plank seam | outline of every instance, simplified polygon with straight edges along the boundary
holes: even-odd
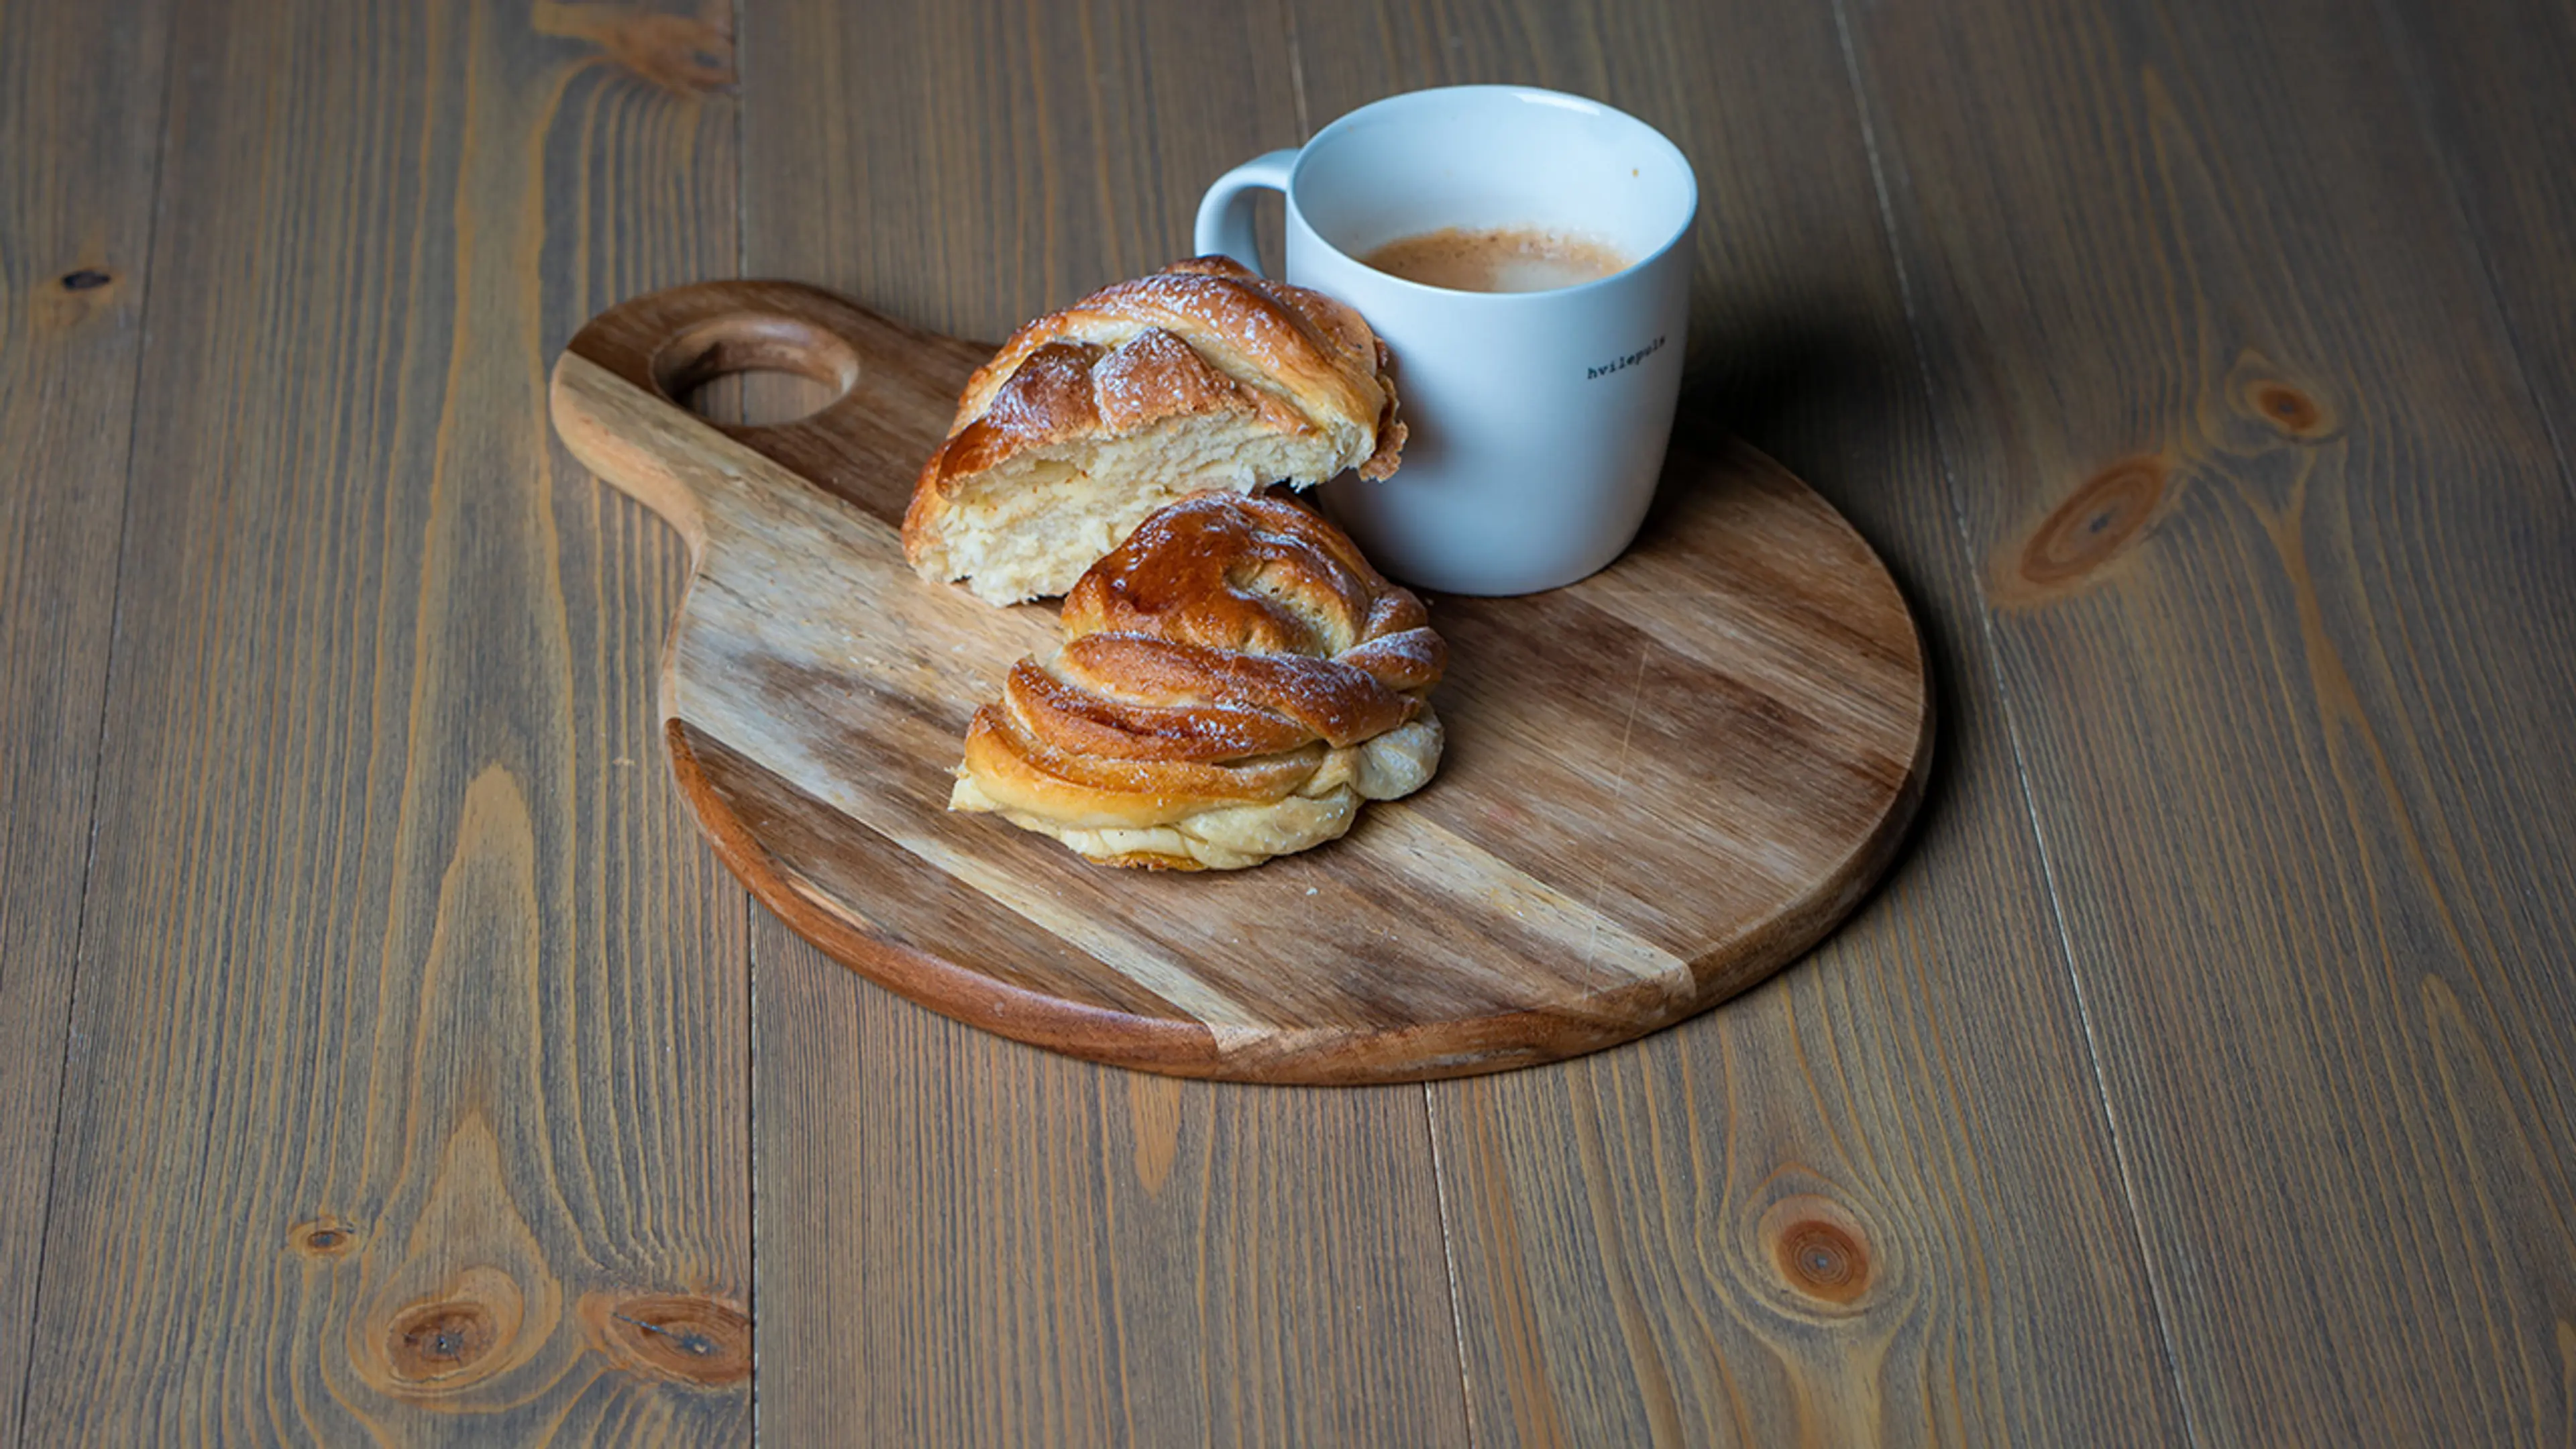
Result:
[[[44,1201],[35,1228],[37,1248],[29,1285],[30,1337],[44,1310],[43,1286],[63,1136],[61,1125],[85,954],[91,888],[94,883],[104,765],[118,640],[122,637],[123,583],[131,534],[135,445],[139,430],[142,373],[149,343],[149,328],[160,223],[166,199],[163,187],[164,163],[170,143],[170,114],[174,67],[171,58],[180,17],[175,6],[165,9],[159,57],[163,72],[150,185],[151,206],[146,226],[140,275],[144,282],[137,310],[129,380],[128,436],[125,444],[115,569],[110,581],[112,601],[106,650],[101,666],[97,727],[93,736],[88,826],[74,934],[70,943],[72,969],[60,1031],[56,1087]],[[27,1417],[37,1358],[31,1347],[17,1400],[15,1423],[20,1446],[27,1442]]]
[[[1462,1410],[1469,1449],[1475,1449],[1479,1442],[1475,1415],[1473,1382],[1464,1337],[1462,1285],[1446,1181],[1447,1171],[1440,1147],[1432,1082],[1421,1083],[1426,1135],[1430,1150],[1438,1218],[1448,1281],[1454,1345],[1457,1354],[1462,1391]]]
[[[2049,906],[2094,1081],[2097,1101],[2150,1299],[2158,1345],[2188,1442],[2205,1445],[2174,1351],[2167,1294],[2146,1234],[2142,1205],[2104,1067],[2102,1050],[2084,988],[2055,866],[2041,819],[2002,660],[1992,609],[1983,598],[1974,540],[1960,500],[1957,471],[1942,424],[1916,296],[1901,244],[1875,119],[1869,104],[1848,12],[1849,0],[1831,0],[1835,26],[1868,164],[1878,213],[1916,361],[1918,382],[1934,431],[1936,449],[1979,630],[2013,758],[2015,778],[2040,864]]]
[[[763,1239],[759,1196],[761,1136],[756,1124],[760,1099],[758,1057],[762,1045],[758,1028],[759,960],[755,951],[760,907],[747,884],[730,870],[724,872],[743,908],[741,959],[743,964],[744,1056],[744,1137],[746,1148],[745,1204],[749,1239],[744,1305],[752,1324],[747,1409],[754,1447],[763,1442],[761,1407],[760,1258]],[[748,48],[745,26],[746,0],[731,0],[729,44],[733,102],[735,247],[734,272],[738,280],[748,275],[748,142],[745,103]]]
[[[745,1309],[752,1322],[748,1393],[753,1445],[760,1444],[760,1364],[762,1339],[759,1320],[761,1216],[759,1156],[762,1142],[756,1127],[758,1100],[758,1058],[762,1045],[758,1030],[759,964],[755,946],[758,914],[762,909],[737,879],[735,887],[743,902],[742,958],[744,969],[745,1053],[744,1057],[746,1166],[745,1199],[749,1235]]]
[[[1287,12],[1288,46],[1292,92],[1301,146],[1314,135],[1309,112],[1300,41],[1296,20],[1296,8],[1292,3]]]

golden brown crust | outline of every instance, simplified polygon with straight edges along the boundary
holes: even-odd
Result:
[[[1329,439],[1338,462],[1374,479],[1394,472],[1404,437],[1387,350],[1355,310],[1320,293],[1259,277],[1223,256],[1182,261],[1150,276],[1116,284],[1022,327],[967,384],[948,438],[922,468],[903,526],[905,553],[917,569],[931,564],[947,509],[981,476],[1028,449],[1134,434],[1170,418],[1220,411],[1243,412],[1271,432]]]
[[[1425,697],[1445,667],[1445,650],[1417,597],[1382,578],[1339,530],[1294,502],[1206,491],[1157,512],[1077,582],[1062,608],[1063,647],[1051,660],[1023,659],[1010,673],[1000,699],[979,709],[968,731],[958,799],[961,808],[993,809],[1048,833],[1170,831],[1192,864],[1239,863],[1317,842],[1301,836],[1324,828],[1337,835],[1379,779],[1427,779],[1439,737]],[[1109,863],[1140,863],[1171,848],[1086,852]],[[1375,761],[1365,753],[1382,743],[1406,759]],[[1275,807],[1292,823],[1264,818]]]

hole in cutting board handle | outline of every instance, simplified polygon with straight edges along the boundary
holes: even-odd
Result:
[[[851,345],[837,335],[800,319],[774,314],[737,314],[710,319],[682,331],[656,350],[650,365],[655,386],[667,399],[703,416],[714,416],[703,390],[720,379],[739,376],[744,380],[742,423],[767,426],[789,423],[818,412],[847,395],[860,378],[860,360]]]

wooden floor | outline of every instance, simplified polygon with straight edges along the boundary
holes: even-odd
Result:
[[[1516,0],[716,1],[702,13],[501,0],[0,0],[0,1205],[0,1433],[30,1445],[418,1441],[860,1444],[2568,1444],[2576,1434],[2576,109],[2576,13],[2562,0]],[[1939,768],[1910,854],[1843,933],[1754,995],[1643,1043],[1565,1066],[1437,1086],[1332,1092],[1191,1085],[1061,1061],[951,1025],[832,967],[748,901],[693,833],[658,759],[655,655],[682,576],[675,539],[571,463],[544,425],[544,368],[583,318],[639,289],[734,273],[814,279],[909,321],[977,337],[1184,252],[1199,190],[1225,168],[1392,90],[1496,78],[1596,94],[1677,137],[1705,196],[1686,428],[1742,433],[1813,480],[1888,556],[1926,624],[1943,693]]]

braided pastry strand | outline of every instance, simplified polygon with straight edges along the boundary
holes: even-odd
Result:
[[[1445,649],[1416,596],[1382,578],[1340,530],[1296,503],[1209,490],[1160,510],[1079,579],[1064,602],[1060,651],[1014,665],[998,701],[980,707],[969,728],[949,808],[996,812],[1104,864],[1185,870],[1242,868],[1339,837],[1351,827],[1362,801],[1410,795],[1437,769],[1444,733],[1426,697],[1445,667]]]
[[[1188,493],[1213,486],[1250,494],[1280,480],[1307,487],[1351,467],[1375,479],[1394,471],[1404,439],[1387,350],[1355,309],[1320,293],[1260,277],[1227,258],[1180,261],[1150,276],[1116,284],[1022,327],[967,384],[948,437],[920,473],[902,528],[907,562],[932,582],[962,579],[977,596],[997,605],[1062,592],[1151,512]]]

